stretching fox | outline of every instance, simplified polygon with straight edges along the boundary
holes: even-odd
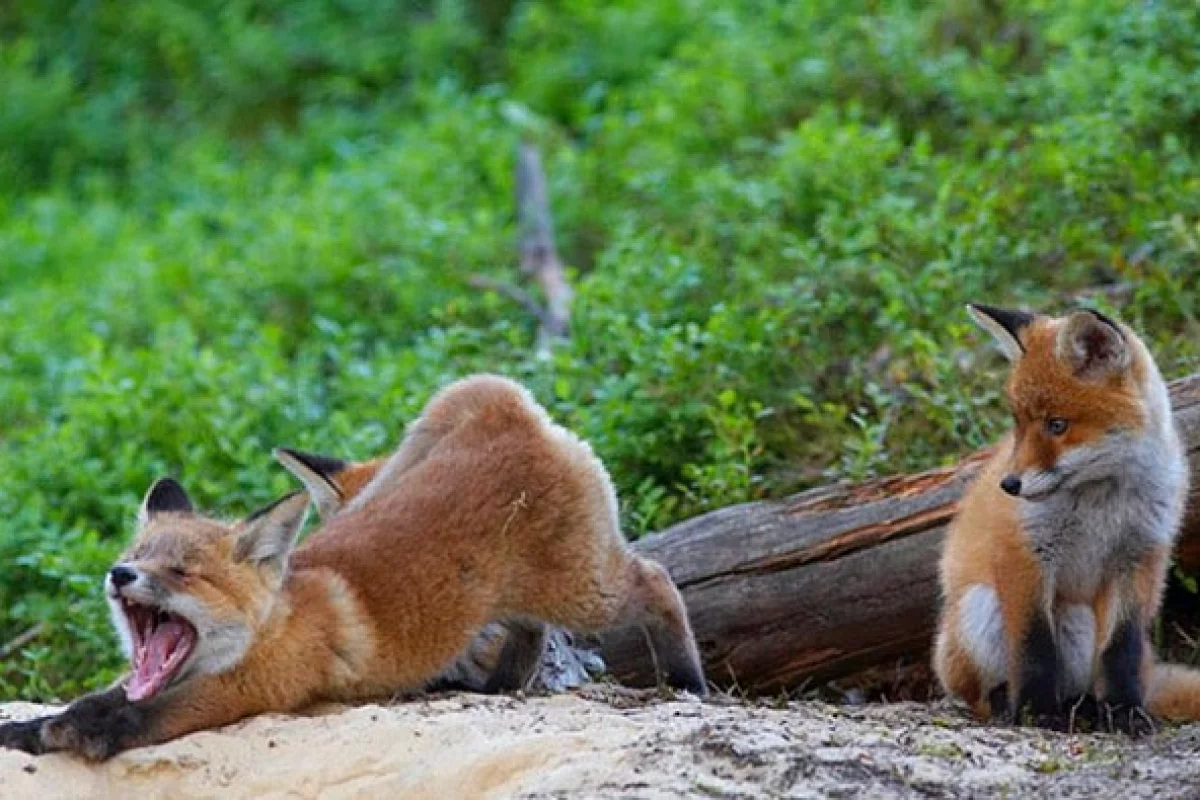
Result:
[[[1148,350],[1132,330],[1094,311],[1079,311],[1061,319],[976,305],[968,307],[974,320],[994,336],[1013,366],[1006,390],[1016,423],[965,497],[949,531],[940,570],[944,604],[935,650],[935,668],[944,689],[969,703],[978,716],[1007,715],[1017,721],[1029,714],[1038,724],[1055,725],[1085,696],[1099,701],[1100,721],[1131,733],[1151,727],[1147,714],[1178,720],[1200,719],[1200,672],[1154,663],[1148,630],[1159,609],[1168,562],[1183,512],[1188,480],[1186,457],[1173,421],[1166,386]]]
[[[502,377],[476,376],[451,385],[432,400],[391,457],[349,503],[293,553],[293,544],[308,510],[309,496],[298,492],[231,526],[196,514],[182,487],[170,480],[157,481],[144,500],[137,539],[105,580],[114,620],[132,662],[131,675],[107,691],[79,699],[58,716],[0,726],[0,744],[36,753],[66,749],[94,760],[263,712],[295,710],[315,702],[366,699],[421,686],[452,662],[486,623],[504,619],[510,627],[493,680],[502,685],[516,684],[537,665],[545,622],[590,632],[625,624],[643,624],[668,683],[703,695],[706,687],[683,601],[662,567],[632,555],[619,531],[615,495],[607,473],[586,444],[553,423],[525,390]]]

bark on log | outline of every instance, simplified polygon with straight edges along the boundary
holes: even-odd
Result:
[[[635,544],[636,550],[665,564],[683,593],[711,682],[757,694],[799,688],[808,682],[844,676],[905,656],[922,659],[929,649],[938,607],[937,566],[944,533],[963,492],[988,453],[981,450],[953,467],[861,484],[820,488],[780,501],[760,502],[719,510],[685,522]],[[1189,515],[1176,556],[1186,569],[1200,568],[1200,373],[1171,383],[1171,395],[1178,424],[1186,442],[1193,476]],[[602,654],[611,672],[622,682],[645,685],[654,679],[641,634],[625,632],[602,639]]]

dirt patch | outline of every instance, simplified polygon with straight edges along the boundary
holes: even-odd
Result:
[[[615,796],[626,798],[713,797],[913,797],[958,798],[1033,796],[1151,798],[1200,798],[1200,725],[1167,728],[1141,741],[1106,735],[1073,735],[976,725],[947,703],[844,707],[815,702],[763,705],[718,698],[710,702],[648,699],[645,694],[593,687],[575,694],[525,699],[455,694],[385,706],[371,705],[295,717],[271,715],[124,754],[97,767],[60,755],[37,758],[0,750],[0,797],[74,798],[85,797],[191,798],[226,797],[305,798],[553,798]],[[26,703],[0,706],[1,716],[26,719],[46,709]]]

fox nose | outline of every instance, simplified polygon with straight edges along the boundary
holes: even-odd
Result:
[[[110,570],[109,577],[114,587],[119,589],[135,581],[138,576],[136,570],[124,565],[117,565]]]
[[[1008,475],[1001,480],[1000,485],[1001,489],[1011,496],[1017,496],[1020,494],[1022,485],[1019,477],[1012,475]]]

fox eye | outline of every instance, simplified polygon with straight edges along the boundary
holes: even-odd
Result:
[[[176,566],[171,568],[170,571],[174,577],[182,579],[187,578],[189,574],[185,568]]]
[[[1045,424],[1045,428],[1048,433],[1053,436],[1061,436],[1068,430],[1069,424],[1066,419],[1058,417],[1051,417],[1046,420]]]

